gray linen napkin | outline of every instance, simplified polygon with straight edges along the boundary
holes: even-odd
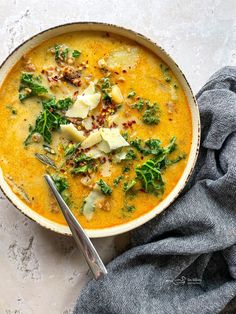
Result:
[[[108,275],[100,281],[92,281],[84,288],[73,313],[80,314],[117,314],[159,313],[176,314],[192,313],[203,314],[219,313],[222,309],[224,313],[236,313],[236,303],[233,299],[236,295],[236,167],[236,67],[226,67],[214,74],[197,95],[201,113],[202,132],[201,149],[195,171],[187,187],[180,197],[163,213],[145,225],[132,232],[132,248],[113,260],[108,266]]]

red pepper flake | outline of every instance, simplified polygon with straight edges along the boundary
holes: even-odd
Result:
[[[73,95],[74,97],[78,96],[78,91],[75,91]]]
[[[113,72],[118,75],[119,75],[119,72],[115,72],[117,71]]]
[[[117,126],[117,125],[114,121],[110,126],[110,128],[118,127]]]
[[[97,129],[97,125],[94,123],[92,123],[92,129]]]
[[[127,72],[125,69],[121,71],[124,73],[128,73]]]
[[[122,124],[125,129],[130,128],[132,128],[133,124],[137,123],[136,122],[135,120],[132,120],[128,121]]]

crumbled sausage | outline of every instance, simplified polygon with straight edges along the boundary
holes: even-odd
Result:
[[[73,84],[78,85],[79,81],[80,83],[81,73],[80,71],[75,69],[74,67],[70,66],[66,66],[63,70],[63,75],[65,79]]]
[[[28,72],[34,72],[36,69],[35,65],[31,62],[31,59],[27,56],[25,55],[22,57],[23,61],[23,65],[24,69]]]

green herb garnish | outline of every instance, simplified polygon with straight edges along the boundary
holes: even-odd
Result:
[[[124,160],[135,160],[137,157],[134,151],[135,150],[129,149],[128,152],[127,152]]]
[[[113,185],[116,186],[118,186],[120,182],[124,177],[121,175],[119,176],[113,181]]]
[[[148,104],[148,109],[146,109],[143,115],[142,120],[145,124],[151,125],[158,124],[160,121],[160,109],[157,103],[153,103],[155,104]]]
[[[128,141],[128,139],[129,135],[127,131],[122,134],[122,135],[125,140]]]
[[[137,180],[132,179],[134,180],[128,181],[130,182],[125,182],[123,186],[124,193],[125,192],[127,192],[134,187],[137,182],[135,181]]]
[[[66,178],[58,175],[55,175],[52,177],[58,191],[61,195],[64,200],[68,205],[69,202],[69,195],[67,191],[69,187],[69,185]]]
[[[129,166],[125,166],[127,167],[124,167],[122,172],[124,173],[128,173],[130,171],[130,167]]]
[[[78,50],[74,50],[72,51],[71,49],[64,45],[55,45],[53,49],[52,50],[55,54],[55,58],[56,62],[60,64],[60,62],[67,62],[69,58],[74,58],[74,59],[79,57],[81,53],[82,52]]]
[[[112,190],[110,186],[105,182],[101,179],[96,183],[98,184],[100,188],[102,193],[106,195],[110,195],[112,194]]]
[[[68,56],[69,52],[69,48],[63,45],[56,45],[54,46],[55,56],[55,60],[58,62],[63,61],[65,62]]]
[[[133,205],[128,205],[124,208],[128,211],[126,212],[132,212],[136,210],[136,207]]]
[[[72,57],[77,58],[81,55],[81,51],[77,50],[74,50],[72,53]]]
[[[170,74],[169,72],[169,68],[163,64],[160,64],[160,68],[164,76],[166,82],[171,82],[172,79]]]
[[[110,95],[108,93],[104,92],[104,94],[102,98],[106,103],[111,103],[112,99]]]
[[[123,213],[133,213],[136,209],[137,208],[133,205],[125,204],[125,205],[122,209]]]
[[[102,99],[107,103],[111,103],[112,99],[110,95],[109,94],[111,91],[111,86],[112,86],[109,78],[107,77],[103,77],[105,78],[101,78],[98,82],[98,86],[100,86],[101,90],[103,94],[103,95]]]
[[[133,104],[132,107],[133,109],[137,109],[138,111],[142,111],[144,107],[144,100],[143,99],[139,99],[137,103]]]
[[[128,95],[127,97],[130,98],[132,98],[136,96],[136,92],[135,91],[131,91]]]

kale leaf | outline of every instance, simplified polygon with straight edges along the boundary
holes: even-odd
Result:
[[[72,55],[72,57],[77,58],[81,55],[81,51],[77,50],[73,50]]]
[[[80,155],[74,158],[74,161],[75,165],[72,171],[73,174],[86,173],[90,171],[91,169],[91,171],[95,170],[95,160],[91,157],[90,157],[85,154],[80,154]]]
[[[19,95],[19,99],[21,102],[30,97],[35,96],[40,96],[44,94],[48,93],[48,91],[45,87],[41,85],[41,80],[40,76],[36,76],[32,74],[26,73],[22,73],[21,76],[20,80]]]
[[[157,103],[152,104],[154,105],[149,104],[147,107],[149,108],[147,109],[146,109],[143,115],[142,120],[145,124],[152,125],[158,124],[160,121],[160,109]]]
[[[72,99],[68,97],[67,98],[56,101],[55,97],[52,98],[48,100],[42,101],[42,104],[44,109],[63,110],[68,110],[68,109],[73,103]]]
[[[135,150],[129,149],[128,152],[127,152],[124,160],[135,160],[137,157],[134,151]]]
[[[69,144],[66,148],[65,146],[64,152],[64,156],[70,158],[74,155],[77,149],[80,145],[82,143],[77,143],[75,144]]]
[[[68,191],[69,185],[66,178],[59,175],[55,175],[52,177],[58,191],[61,195],[64,200],[68,205],[69,202],[69,196]]]
[[[114,178],[113,184],[114,186],[118,186],[120,182],[124,177],[122,175],[118,176],[115,180]]]
[[[97,182],[97,183],[100,188],[102,193],[106,195],[110,195],[112,194],[112,190],[110,186],[104,181],[101,179]]]
[[[160,141],[159,143],[152,140],[147,141],[146,143],[149,148],[149,152],[154,155],[154,157],[144,162],[141,166],[137,166],[135,170],[136,172],[136,179],[140,181],[144,190],[149,193],[159,194],[164,192],[164,188],[165,184],[162,177],[162,173],[164,169],[174,163],[178,162],[186,156],[183,154],[178,156],[176,159],[172,160],[168,159],[169,154],[171,154],[176,148],[176,137],[173,137],[168,145],[164,148],[160,146]]]
[[[41,135],[46,143],[50,144],[52,135],[51,132],[59,129],[61,124],[68,124],[68,120],[64,117],[62,116],[58,113],[49,111],[50,110],[46,109],[37,117],[34,127],[30,126],[29,131],[30,132],[24,143],[26,146],[29,145],[33,134],[37,133]]]
[[[137,180],[132,179],[134,180],[128,181],[130,182],[125,182],[123,188],[124,192],[127,192],[135,186],[137,182],[135,181]]]

